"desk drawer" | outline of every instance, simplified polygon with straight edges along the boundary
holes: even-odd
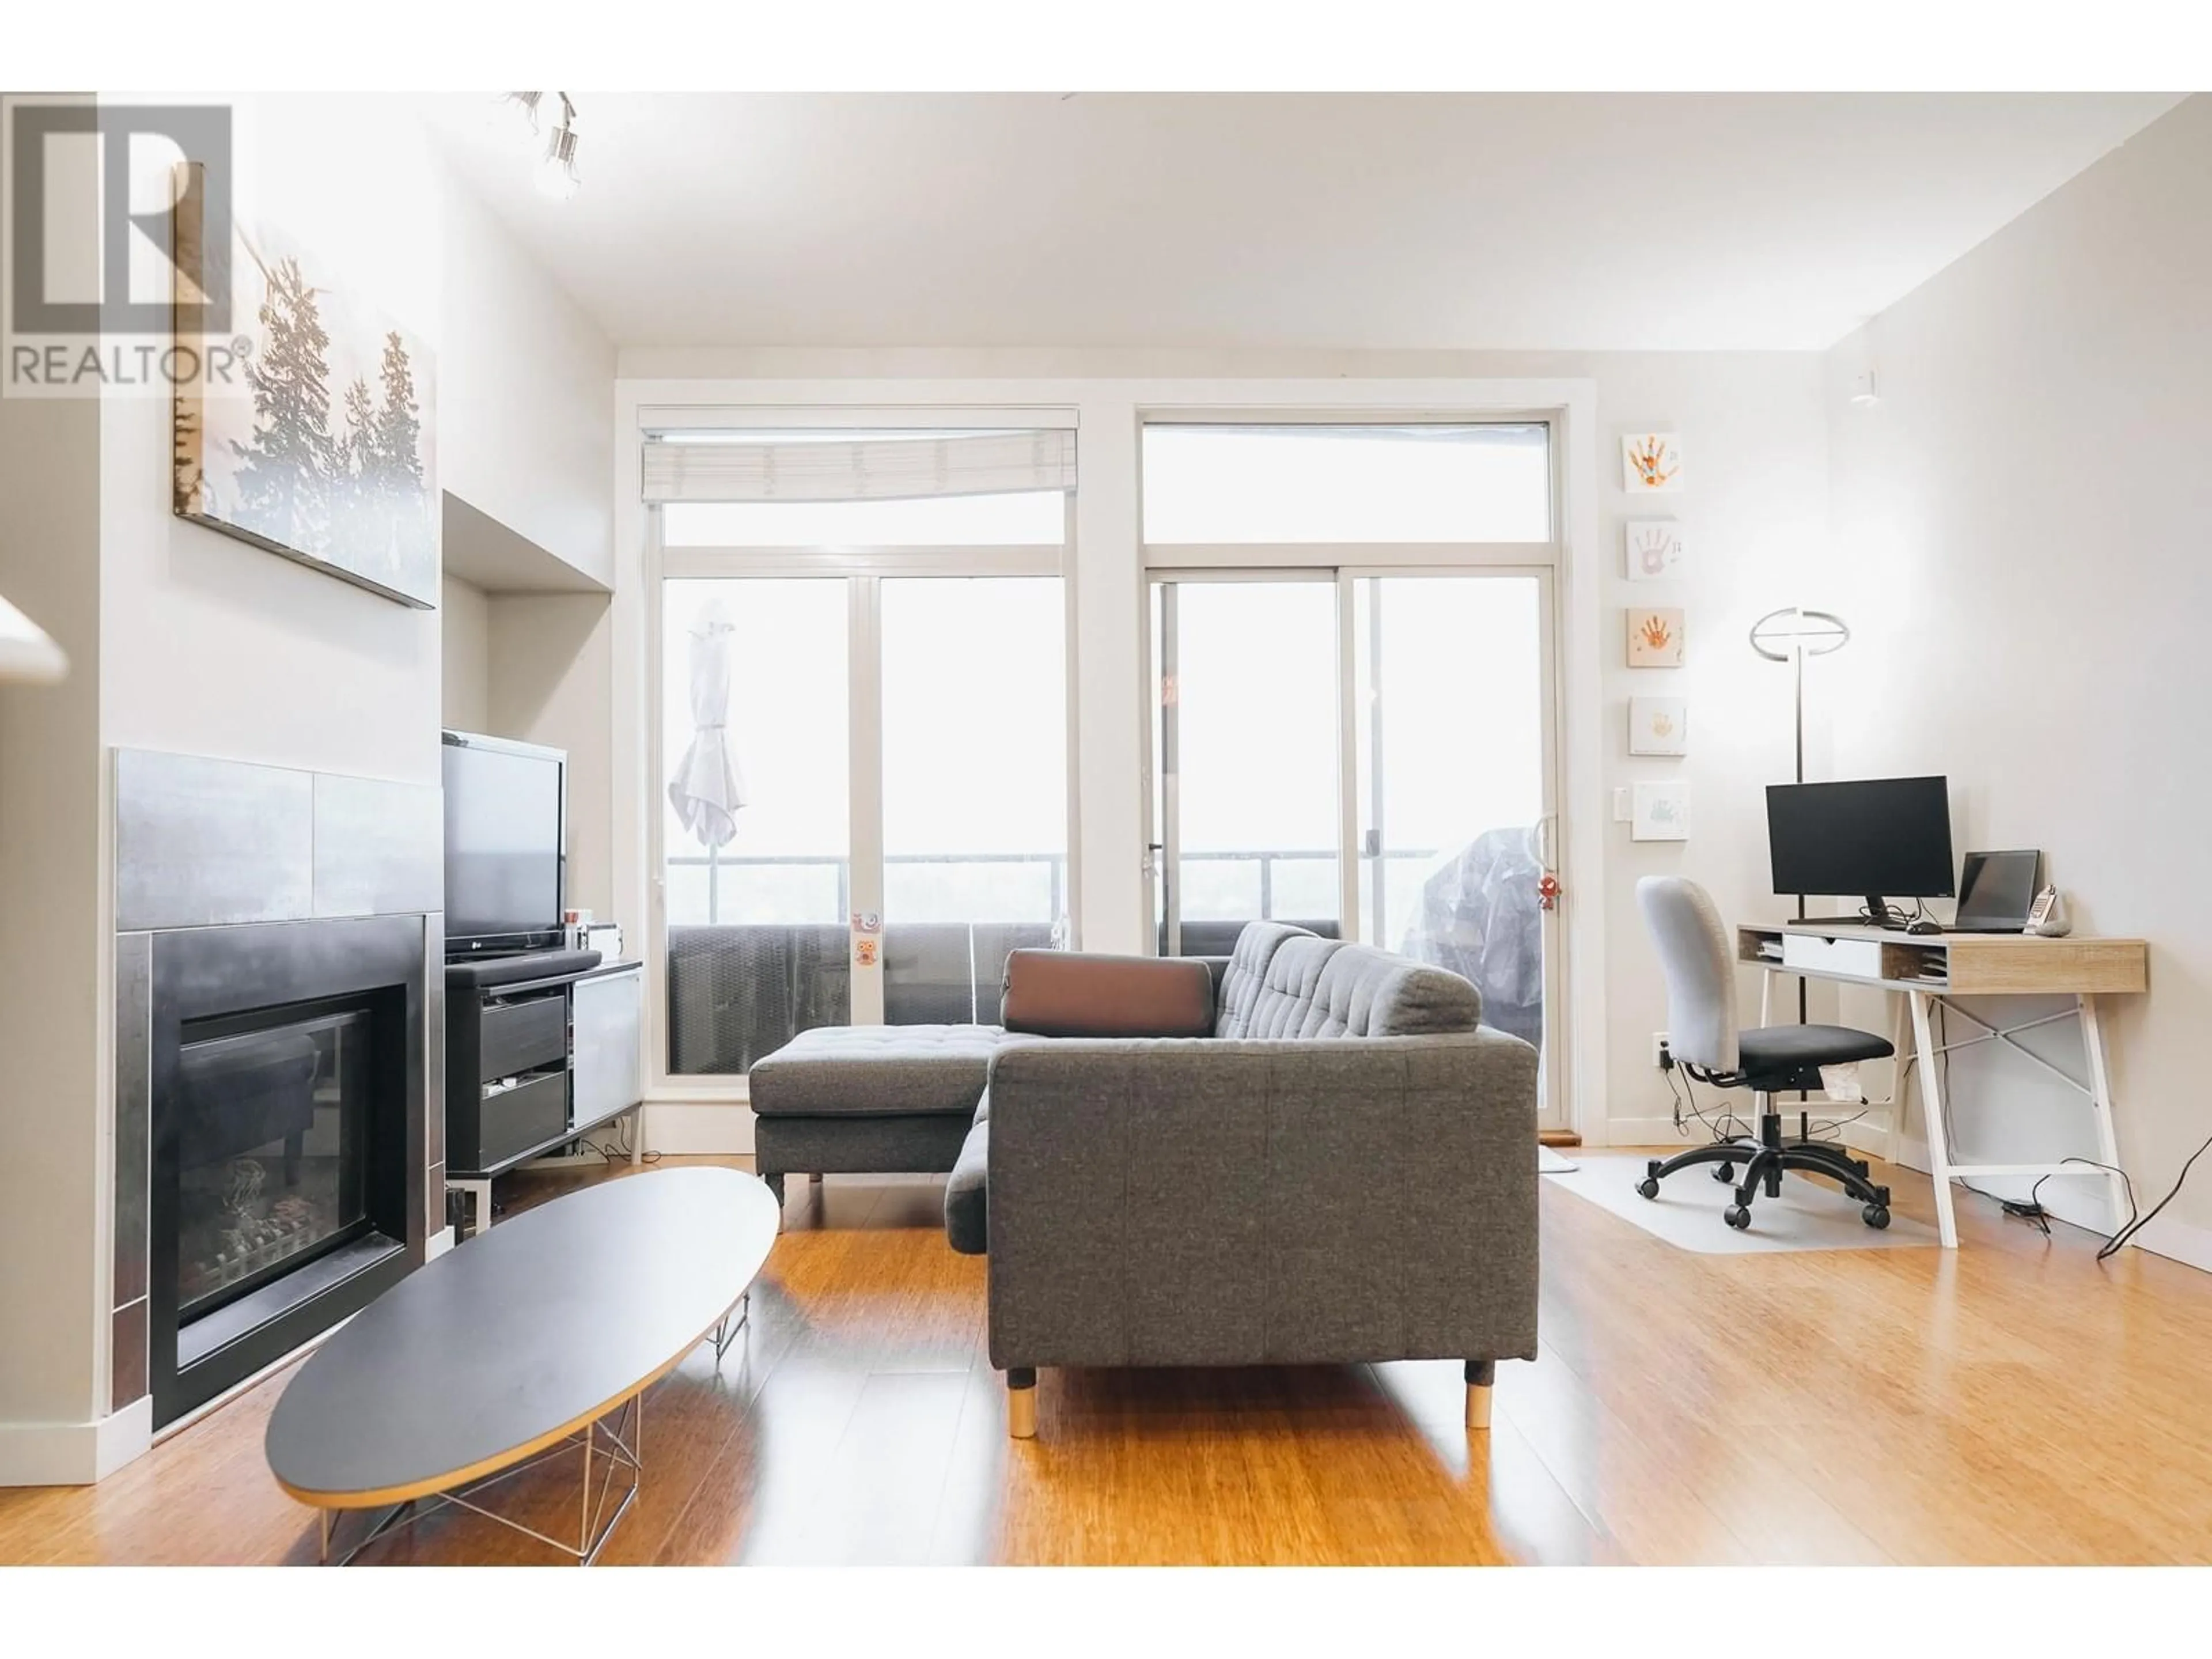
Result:
[[[557,990],[549,994],[505,1004],[486,1003],[481,1011],[479,1079],[489,1081],[566,1060],[568,1052],[566,994]]]
[[[1816,974],[1879,981],[1883,976],[1882,945],[1878,939],[1835,939],[1786,933],[1781,940],[1784,968]]]

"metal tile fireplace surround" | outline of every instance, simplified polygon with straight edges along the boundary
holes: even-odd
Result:
[[[443,1222],[442,1024],[441,816],[438,788],[136,750],[115,754],[118,1024],[112,1410],[150,1393],[155,1425],[173,1422],[330,1328],[422,1261],[427,1239]]]

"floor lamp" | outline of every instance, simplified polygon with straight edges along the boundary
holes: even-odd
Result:
[[[1849,627],[1833,613],[1791,606],[1775,611],[1756,620],[1748,635],[1753,651],[1768,660],[1791,664],[1794,675],[1794,703],[1795,764],[1794,782],[1804,783],[1804,693],[1806,658],[1833,653],[1850,642]],[[1807,987],[1801,977],[1798,987],[1799,1020],[1802,1025],[1807,1018]],[[1805,920],[1805,895],[1797,895],[1796,921]]]

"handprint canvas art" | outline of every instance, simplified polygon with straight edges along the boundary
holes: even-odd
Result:
[[[1681,780],[1640,781],[1632,786],[1632,840],[1640,842],[1686,841],[1689,836],[1690,800],[1688,782]]]
[[[1684,659],[1685,611],[1679,608],[1658,607],[1627,611],[1627,665],[1633,668],[1671,668],[1681,666]]]
[[[1678,492],[1683,488],[1680,437],[1674,433],[1649,433],[1623,435],[1623,489],[1632,496]]]
[[[1631,755],[1679,757],[1686,754],[1686,699],[1638,696],[1630,699],[1630,728],[1628,749]]]
[[[1682,575],[1684,542],[1680,526],[1674,520],[1627,520],[1624,527],[1627,579],[1632,581],[1665,580]]]

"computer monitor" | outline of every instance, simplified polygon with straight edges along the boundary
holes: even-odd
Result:
[[[1864,896],[1870,917],[1884,917],[1884,899],[1950,897],[1955,890],[1946,777],[1928,777],[1769,786],[1767,803],[1772,880],[1777,894]]]

